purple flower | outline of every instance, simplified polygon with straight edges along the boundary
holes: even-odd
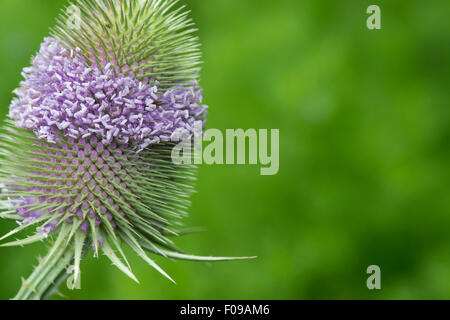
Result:
[[[157,85],[150,85],[147,79],[139,80],[132,75],[117,74],[110,63],[101,70],[94,66],[89,66],[78,48],[69,51],[53,38],[46,38],[33,61],[33,66],[24,69],[22,74],[26,81],[21,81],[21,88],[14,91],[18,98],[14,99],[10,107],[10,117],[15,120],[17,126],[33,130],[38,138],[53,143],[60,140],[61,135],[77,139],[98,136],[104,145],[109,145],[114,141],[138,146],[141,150],[152,144],[171,141],[178,141],[183,137],[188,137],[193,135],[195,121],[205,119],[207,106],[202,105],[202,90],[195,86],[189,89],[174,89],[161,92]]]

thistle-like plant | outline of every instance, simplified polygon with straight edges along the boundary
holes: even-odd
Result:
[[[64,10],[50,36],[44,40],[30,67],[24,69],[20,88],[14,91],[17,97],[11,103],[9,117],[1,130],[0,143],[0,181],[2,185],[1,217],[18,220],[19,226],[1,238],[3,240],[31,227],[37,231],[22,239],[6,243],[1,246],[20,246],[48,239],[50,250],[39,262],[33,273],[23,283],[15,299],[41,299],[50,297],[68,276],[67,268],[72,265],[75,285],[80,277],[80,262],[88,252],[103,253],[123,272],[136,281],[122,249],[123,244],[127,245],[151,266],[170,279],[166,273],[147,256],[146,252],[169,258],[202,261],[232,260],[240,258],[202,257],[185,254],[176,247],[170,237],[182,234],[180,220],[186,213],[195,178],[195,166],[172,163],[171,151],[176,142],[194,137],[194,122],[205,122],[206,106],[202,105],[202,92],[197,83],[200,60],[199,44],[192,23],[183,7],[175,8],[176,0],[78,0]]]

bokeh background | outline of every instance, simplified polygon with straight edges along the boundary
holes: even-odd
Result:
[[[202,166],[190,218],[185,222],[191,226],[207,226],[207,232],[182,237],[177,243],[189,252],[208,255],[258,255],[258,260],[215,264],[207,264],[156,259],[178,282],[173,285],[135,256],[130,261],[141,285],[135,284],[109,263],[105,256],[83,262],[82,290],[72,292],[63,288],[61,292],[71,299],[411,299],[450,298],[450,72],[449,68],[450,44],[449,1],[364,1],[285,0],[273,1],[249,0],[181,0],[191,8],[203,44],[204,62],[202,74],[205,102],[211,106],[207,126],[217,128],[280,128],[280,173],[275,176],[259,176],[259,166]],[[21,79],[20,72],[30,61],[65,2],[61,0],[0,0],[0,115],[7,114],[13,91]],[[19,288],[21,276],[29,276],[38,254],[46,253],[44,243],[22,248],[0,248],[0,298],[11,298]],[[371,31],[366,28],[366,8],[373,3],[381,6],[383,30]],[[382,290],[370,291],[366,288],[367,267],[373,264],[380,265],[382,274]],[[0,221],[0,231],[5,234],[14,222]]]

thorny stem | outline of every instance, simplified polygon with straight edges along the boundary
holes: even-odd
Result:
[[[23,281],[21,288],[13,300],[43,300],[48,299],[57,292],[58,288],[63,281],[67,279],[70,274],[65,271],[74,258],[74,246],[70,246],[65,248],[59,248],[50,256],[51,252],[44,258],[40,262],[28,279],[24,280]]]

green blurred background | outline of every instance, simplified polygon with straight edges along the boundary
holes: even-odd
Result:
[[[136,285],[102,257],[83,262],[82,291],[61,290],[71,299],[378,299],[450,298],[450,149],[449,70],[450,44],[449,1],[364,1],[283,0],[275,1],[247,0],[181,0],[193,10],[192,15],[199,27],[204,56],[202,79],[205,101],[210,107],[208,128],[280,128],[280,173],[275,176],[260,176],[258,166],[202,166],[188,226],[207,226],[208,231],[179,239],[178,244],[187,251],[209,255],[258,255],[258,260],[215,264],[157,260],[178,282],[173,285],[133,255],[130,262],[142,284]],[[21,79],[20,70],[27,65],[65,2],[45,0],[0,0],[0,104],[2,117],[7,113],[13,90]],[[11,298],[20,287],[20,277],[29,275],[38,255],[46,251],[43,243],[22,248],[0,248],[0,298]],[[366,28],[366,8],[373,3],[381,6],[383,30],[371,31]],[[380,265],[382,274],[382,290],[370,292],[366,287],[366,268],[373,264]],[[3,234],[13,226],[14,222],[0,221],[0,230]]]

